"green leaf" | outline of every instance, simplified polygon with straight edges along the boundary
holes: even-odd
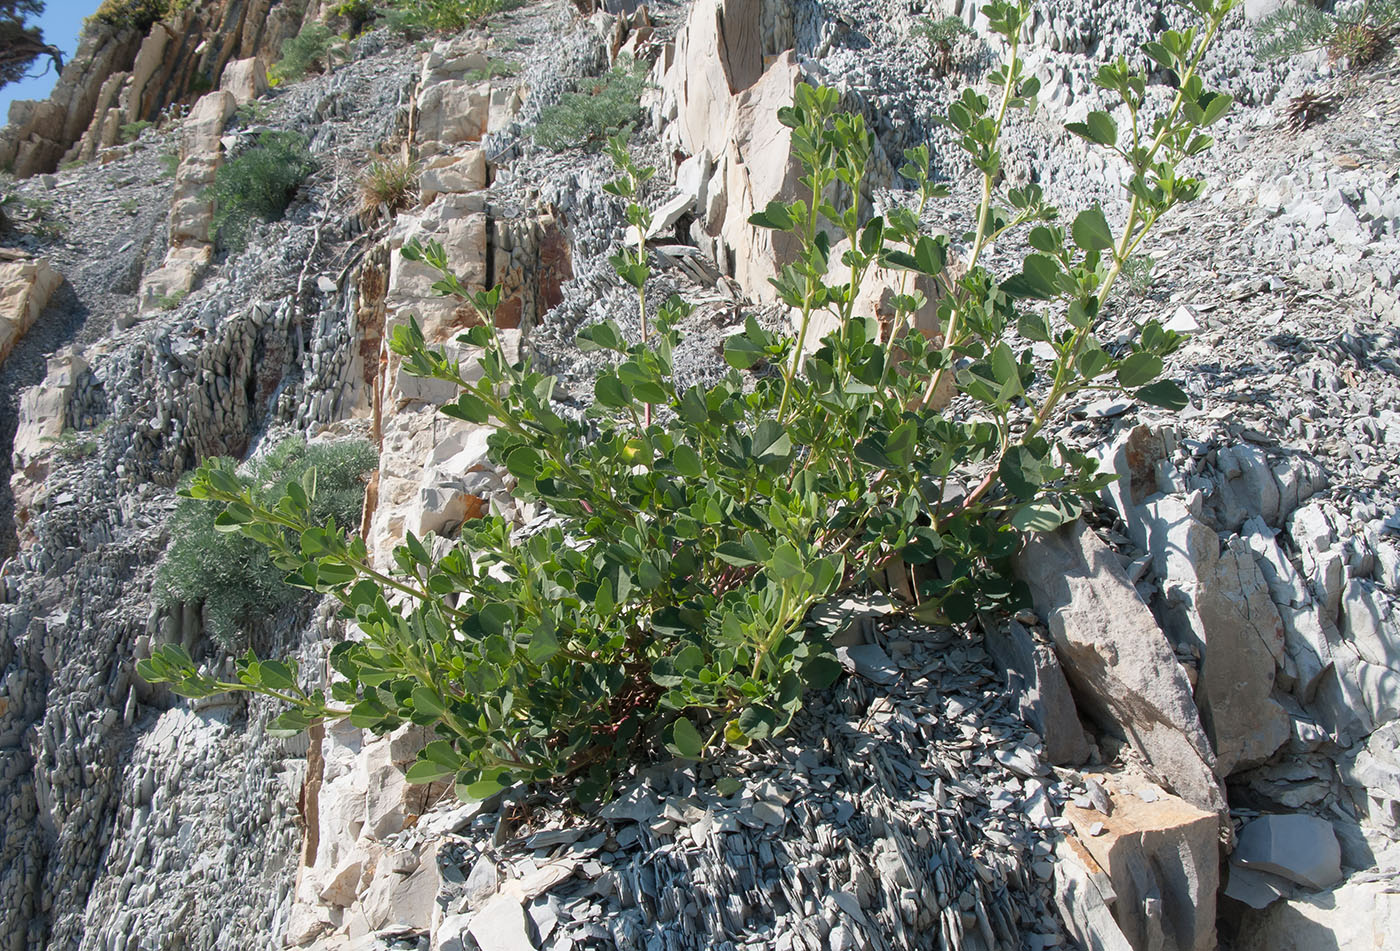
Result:
[[[481,777],[473,782],[456,784],[455,793],[460,800],[469,802],[485,800],[508,788],[507,780],[510,774],[503,768],[493,768],[482,772]]]
[[[813,657],[804,668],[804,673],[809,687],[818,690],[824,689],[834,684],[841,674],[843,669],[840,663],[830,654],[825,653]]]
[[[1053,531],[1079,515],[1079,512],[1070,510],[1056,499],[1044,499],[1032,502],[1017,509],[1012,515],[1011,523],[1017,530],[1043,532]]]
[[[1064,287],[1064,283],[1067,278],[1058,262],[1046,254],[1029,254],[1024,260],[1021,273],[1012,276],[1001,284],[1001,289],[1010,296],[1018,298],[1049,299],[1056,297]]]
[[[588,352],[602,349],[625,352],[626,346],[618,327],[613,321],[605,321],[582,329],[577,335],[576,339],[580,351]]]
[[[1076,245],[1085,251],[1104,251],[1113,247],[1113,236],[1100,206],[1096,205],[1081,212],[1075,219],[1071,229],[1071,233]]]
[[[534,631],[527,646],[526,654],[530,661],[537,666],[541,666],[546,663],[558,653],[560,645],[552,627],[548,626],[541,626]]]
[[[1116,146],[1118,139],[1118,131],[1116,123],[1108,113],[1103,111],[1092,111],[1086,117],[1085,121],[1066,123],[1065,128],[1072,133],[1097,144],[1111,147]]]
[[[1158,377],[1163,369],[1163,360],[1154,354],[1143,352],[1138,352],[1130,355],[1122,361],[1116,375],[1117,380],[1122,386],[1130,388],[1144,385]]]
[[[1112,360],[1109,354],[1098,346],[1089,346],[1080,353],[1076,360],[1076,368],[1085,379],[1092,379],[1102,374]]]
[[[1232,96],[1222,93],[1206,93],[1201,97],[1200,102],[1203,107],[1203,114],[1199,124],[1204,127],[1214,124],[1226,115],[1234,104]]]
[[[1012,399],[1022,391],[1020,376],[1020,367],[1009,345],[1003,341],[993,348],[990,355],[990,365],[1000,388],[999,399],[1003,401]]]
[[[726,541],[715,547],[715,556],[725,563],[738,567],[744,567],[758,563],[751,552],[740,543],[735,541]]]
[[[704,473],[703,464],[699,453],[689,445],[682,443],[673,450],[671,456],[672,463],[680,474],[688,478],[698,478]]]
[[[456,770],[426,759],[420,759],[410,765],[405,774],[405,780],[412,784],[425,784],[439,781],[455,774]]]
[[[415,711],[434,717],[441,717],[446,713],[446,709],[436,692],[425,686],[416,686],[411,693],[411,697]]]
[[[741,370],[747,370],[766,355],[765,350],[753,341],[746,335],[733,335],[725,340],[723,354],[725,362],[731,367]]]
[[[443,414],[469,423],[479,425],[484,424],[488,421],[490,414],[486,404],[478,397],[468,392],[461,392],[455,401],[444,405],[441,410]]]
[[[754,434],[752,441],[752,455],[762,465],[785,461],[792,455],[793,449],[791,440],[783,426],[775,420],[768,419],[761,422]]]
[[[907,467],[913,462],[917,449],[918,427],[914,421],[908,420],[895,428],[889,435],[885,442],[884,455],[892,467]]]
[[[616,609],[611,581],[605,578],[599,585],[594,600],[594,608],[598,615],[603,618],[610,617]]]
[[[696,728],[687,717],[680,716],[673,723],[671,729],[671,741],[667,746],[673,753],[681,758],[695,760],[701,759],[704,749],[704,741]]]
[[[602,405],[613,408],[622,408],[632,404],[631,394],[628,388],[620,381],[616,375],[609,373],[599,377],[595,383],[594,391],[597,402]]]
[[[785,580],[802,574],[804,570],[800,554],[794,545],[789,542],[784,542],[775,549],[772,557],[767,566],[770,573],[776,580]]]
[[[1188,407],[1190,402],[1187,395],[1176,382],[1169,380],[1160,380],[1156,382],[1138,389],[1135,393],[1136,397],[1146,403],[1174,411],[1179,411]]]
[[[1024,445],[1014,445],[1008,448],[1001,461],[998,474],[1008,490],[1018,497],[1029,499],[1036,495],[1045,481],[1047,465],[1046,460],[1032,449]]]
[[[284,712],[268,724],[266,731],[268,735],[279,738],[286,738],[298,735],[313,726],[316,720],[298,709],[292,709]]]
[[[759,227],[774,230],[790,230],[793,225],[793,220],[785,204],[777,200],[769,202],[764,210],[753,213],[749,219],[749,223]]]
[[[267,688],[280,691],[287,690],[295,687],[295,679],[291,668],[283,662],[272,660],[265,660],[260,663],[261,683]]]

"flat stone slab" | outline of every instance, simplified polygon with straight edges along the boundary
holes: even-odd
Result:
[[[1328,821],[1307,814],[1262,815],[1245,826],[1241,832],[1232,862],[1245,868],[1272,873],[1293,882],[1315,889],[1329,888],[1342,880],[1340,847],[1332,826]]]

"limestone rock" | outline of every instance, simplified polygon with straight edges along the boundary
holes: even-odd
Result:
[[[1347,582],[1342,598],[1344,642],[1338,645],[1334,655],[1338,676],[1347,679],[1355,686],[1371,723],[1377,726],[1400,717],[1400,613],[1385,592],[1367,580],[1354,578]]]
[[[267,94],[269,87],[265,65],[259,56],[229,62],[225,67],[220,82],[220,89],[231,94],[239,106]]]
[[[1111,815],[1069,804],[1064,813],[1074,827],[1079,843],[1110,876],[1117,897],[1112,912],[1134,950],[1159,949],[1163,951],[1212,951],[1215,947],[1215,898],[1219,883],[1218,817],[1173,796],[1161,795],[1149,802],[1112,778],[1104,783],[1112,804]]]
[[[1111,907],[1117,896],[1109,877],[1075,836],[1064,836],[1056,847],[1055,873],[1056,903],[1071,934],[1086,951],[1135,951],[1115,919]]]
[[[440,156],[430,161],[420,176],[421,201],[426,204],[431,203],[440,192],[470,192],[479,190],[486,187],[486,164],[483,151],[473,148],[460,156]]]
[[[210,231],[214,210],[208,191],[222,157],[221,135],[225,125],[236,109],[237,101],[233,94],[224,89],[204,95],[190,112],[182,131],[180,164],[177,169],[169,220],[170,249],[162,266],[146,276],[140,289],[140,309],[147,314],[166,307],[194,288],[212,256],[213,246]]]
[[[419,101],[419,136],[425,154],[444,150],[454,145],[479,141],[487,130],[490,110],[491,82],[453,81],[442,81],[427,87]]]
[[[1400,896],[1388,882],[1353,880],[1329,891],[1274,903],[1266,910],[1246,914],[1242,921],[1236,946],[1239,951],[1318,951],[1322,949],[1377,950],[1393,946],[1395,935],[1400,932]]]
[[[510,882],[497,894],[485,904],[472,920],[468,930],[482,951],[532,951],[536,947],[530,937],[526,917],[522,905],[524,896],[516,882]]]
[[[66,348],[48,358],[46,377],[42,383],[24,390],[20,398],[19,419],[13,447],[15,468],[19,473],[27,470],[44,454],[52,450],[54,441],[64,430],[67,405],[83,374],[87,372],[88,362],[75,348]]]
[[[0,263],[0,363],[6,358],[19,340],[34,324],[63,279],[59,273],[51,268],[44,258]]]
[[[1114,555],[1081,521],[1056,531],[1031,537],[1016,562],[1016,571],[1029,584],[1037,611],[1048,620],[1058,656],[1071,683],[1089,707],[1089,714],[1127,738],[1175,792],[1196,807],[1224,816],[1225,798],[1214,772],[1214,759],[1194,704],[1190,685],[1172,649]]]
[[[427,932],[433,926],[438,894],[442,885],[437,856],[439,843],[431,841],[418,850],[403,850],[384,854],[377,865],[373,880],[360,898],[361,915],[349,915],[349,933],[351,937],[389,927],[407,928]]]
[[[1203,722],[1215,750],[1220,776],[1265,761],[1289,736],[1285,710],[1271,699],[1277,666],[1286,654],[1283,622],[1269,594],[1269,587],[1247,542],[1238,535],[1230,536],[1223,549],[1218,535],[1176,498],[1166,495],[1140,506],[1147,537],[1145,547],[1152,555],[1154,569],[1161,579],[1166,602],[1162,609],[1165,628],[1174,641],[1191,645],[1202,659],[1196,695]]]

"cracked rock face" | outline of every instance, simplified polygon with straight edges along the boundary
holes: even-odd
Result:
[[[718,349],[749,313],[775,330],[790,319],[766,281],[792,252],[747,220],[771,198],[798,198],[787,132],[774,115],[800,79],[836,84],[879,137],[864,197],[876,213],[908,199],[894,170],[905,147],[927,142],[955,195],[925,211],[930,231],[965,233],[975,183],[935,116],[963,86],[983,83],[992,52],[973,2],[945,5],[976,31],[947,73],[932,68],[909,5],[886,0],[707,0],[614,4],[583,18],[572,3],[540,2],[498,16],[486,30],[415,43],[371,31],[332,72],[267,90],[264,72],[283,41],[326,5],[224,1],[198,5],[145,35],[93,30],[49,102],[19,105],[0,145],[18,175],[52,171],[67,154],[88,163],[15,186],[61,224],[56,236],[18,229],[0,239],[0,434],[9,450],[0,613],[0,948],[432,948],[707,948],[742,934],[752,948],[1196,948],[1293,948],[1381,946],[1395,926],[1387,882],[1400,872],[1400,614],[1395,473],[1400,471],[1400,193],[1393,176],[1400,87],[1387,66],[1363,75],[1326,120],[1298,133],[1279,128],[1278,105],[1303,91],[1350,84],[1319,56],[1261,64],[1243,30],[1226,31],[1205,72],[1239,100],[1203,170],[1213,190],[1152,238],[1150,279],[1110,303],[1100,336],[1107,346],[1151,317],[1193,334],[1169,365],[1193,398],[1176,416],[1106,401],[1066,407],[1051,435],[1119,475],[1084,521],[1030,541],[1018,559],[1036,609],[954,630],[912,625],[870,599],[854,599],[840,654],[849,674],[811,702],[783,742],[704,765],[644,764],[597,814],[567,811],[552,791],[469,805],[403,778],[426,734],[416,727],[377,739],[339,722],[294,742],[265,737],[271,706],[218,699],[189,704],[138,680],[132,666],[158,644],[181,643],[217,672],[232,662],[205,634],[199,605],[155,607],[151,590],[179,477],[207,456],[258,454],[283,435],[373,438],[381,452],[360,527],[383,562],[406,532],[444,537],[488,510],[527,525],[537,517],[485,455],[487,431],[438,414],[451,391],[406,374],[384,341],[411,314],[470,368],[474,354],[454,340],[474,316],[432,294],[434,276],[401,256],[406,239],[439,239],[469,285],[500,284],[508,343],[557,375],[561,412],[583,411],[600,358],[574,346],[578,329],[604,318],[634,329],[635,299],[606,261],[626,233],[607,158],[585,148],[545,154],[529,136],[539,112],[626,52],[647,61],[652,79],[632,148],[658,171],[644,197],[655,208],[653,299],[678,292],[696,303],[675,362],[685,386],[724,373]],[[1042,113],[1007,131],[1010,183],[1037,182],[1069,210],[1100,200],[1121,221],[1120,185],[1061,125],[1107,103],[1091,80],[1099,58],[1126,53],[1179,15],[1165,4],[1068,2],[1038,12],[1027,34],[1027,68],[1042,81]],[[320,166],[286,214],[233,256],[210,244],[204,190],[224,152],[266,128],[305,133]],[[264,653],[293,653],[314,682],[344,625],[309,604],[246,631]],[[363,212],[357,181],[369,155],[413,154],[417,203],[395,215]],[[115,133],[176,103],[180,108],[128,144]],[[861,310],[879,315],[889,288],[872,285]],[[1004,271],[1018,250],[1005,240],[986,259]],[[500,57],[520,66],[518,77],[490,75]],[[220,89],[194,96],[201,75]]]

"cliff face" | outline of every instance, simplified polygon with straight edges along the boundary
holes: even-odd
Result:
[[[974,35],[952,75],[931,68],[904,3],[735,0],[605,6],[584,18],[567,2],[531,3],[476,30],[414,42],[381,28],[354,41],[343,66],[269,91],[258,79],[285,38],[326,12],[313,4],[223,0],[194,6],[146,33],[91,27],[50,102],[15,105],[0,150],[19,176],[82,163],[16,186],[58,233],[9,235],[0,272],[8,354],[0,365],[0,440],[7,451],[0,640],[0,949],[337,948],[710,948],[743,935],[758,948],[1215,947],[1216,935],[1284,934],[1319,908],[1357,907],[1358,934],[1382,934],[1388,899],[1367,887],[1396,869],[1396,716],[1400,714],[1400,562],[1392,481],[1400,461],[1397,352],[1400,194],[1388,167],[1400,93],[1387,73],[1324,125],[1297,135],[1277,128],[1277,101],[1330,80],[1320,59],[1262,65],[1236,23],[1207,68],[1240,101],[1204,171],[1217,187],[1158,239],[1149,287],[1115,301],[1104,339],[1155,316],[1195,337],[1173,360],[1195,403],[1173,418],[1105,401],[1070,408],[1055,435],[1122,476],[1101,500],[1094,525],[1036,541],[1022,561],[1039,612],[951,631],[891,620],[887,600],[846,602],[849,678],[806,713],[787,741],[710,766],[641,769],[600,816],[577,817],[545,798],[462,805],[403,776],[426,737],[414,728],[375,738],[341,722],[291,742],[265,736],[271,705],[225,698],[189,703],[138,680],[132,667],[156,645],[178,642],[214,670],[231,668],[196,604],[159,608],[151,595],[180,476],[206,457],[255,455],[283,436],[373,439],[381,458],[367,492],[361,530],[383,563],[406,532],[447,534],[487,508],[527,523],[508,476],[485,459],[485,429],[452,422],[436,410],[453,392],[405,374],[384,341],[410,315],[468,365],[475,354],[454,340],[470,316],[431,293],[432,274],[399,253],[410,238],[441,240],[464,282],[502,287],[507,340],[558,375],[563,406],[586,404],[599,357],[576,348],[577,329],[605,317],[631,327],[635,300],[606,262],[625,233],[607,159],[592,149],[541,150],[529,134],[542,110],[627,55],[650,64],[634,148],[659,171],[646,200],[665,211],[653,239],[656,300],[676,291],[697,303],[675,363],[691,381],[722,373],[718,347],[751,311],[776,328],[788,319],[767,281],[791,252],[747,220],[773,197],[795,198],[795,165],[777,112],[800,80],[833,83],[879,134],[867,200],[875,210],[906,199],[894,170],[904,147],[928,141],[955,194],[925,225],[955,235],[969,228],[967,169],[932,116],[983,73],[989,48]],[[1028,68],[1043,81],[1044,113],[1008,133],[1014,181],[1035,181],[1069,208],[1122,198],[1061,124],[1103,104],[1090,78],[1104,52],[1129,51],[1174,14],[1158,3],[1084,3],[1039,14],[1028,32]],[[216,246],[207,188],[217,168],[269,130],[303,133],[317,165],[282,220],[255,228],[241,253]],[[326,649],[346,632],[327,606],[307,606],[253,622],[245,633],[263,653],[296,655],[312,685],[324,682]],[[360,185],[372,155],[412,158],[417,194],[400,212],[364,208]],[[1297,870],[1262,814],[1284,813],[1338,868]],[[118,142],[122,123],[164,117],[134,143]],[[945,10],[981,30],[975,9],[960,0]],[[887,288],[875,286],[859,306],[877,315]],[[1224,892],[1219,868],[1239,831]]]
[[[186,108],[205,91],[218,85],[229,62],[256,57],[273,62],[284,40],[296,34],[304,20],[314,21],[320,12],[317,4],[296,0],[216,0],[192,4],[152,26],[143,37],[136,29],[90,19],[83,32],[76,53],[63,70],[53,94],[45,101],[17,101],[12,104],[6,128],[0,134],[0,165],[21,178],[55,171],[61,163],[92,160],[100,150],[120,144],[122,125],[155,120],[168,110]]]

